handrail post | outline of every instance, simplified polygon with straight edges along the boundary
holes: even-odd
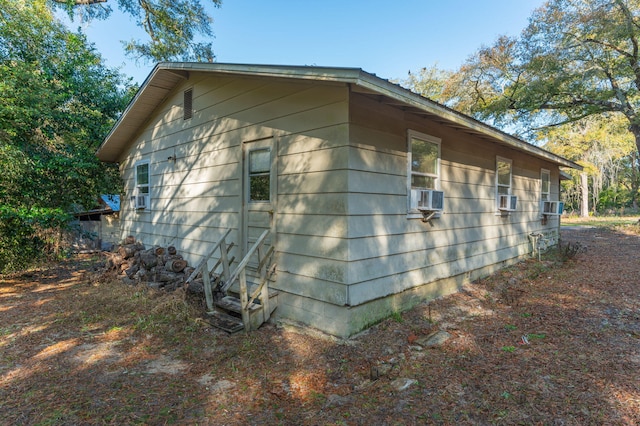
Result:
[[[240,306],[243,307],[247,306],[248,299],[248,295],[246,278],[245,269],[243,269],[239,275],[239,282],[240,302]],[[245,327],[245,331],[247,332],[251,331],[250,316],[249,311],[241,307],[241,313],[243,322]]]
[[[207,264],[208,260],[212,257],[215,252],[220,246],[220,245],[230,233],[232,229],[228,229],[219,241],[215,245],[209,254],[204,257],[192,273],[184,283],[189,283],[195,279],[197,275],[203,268],[207,269],[208,274],[208,269]]]
[[[267,265],[260,269],[260,280],[265,282],[262,284],[260,292],[260,299],[262,303],[263,311],[262,309],[263,317],[263,322],[265,322],[269,319],[270,313],[270,303],[268,291],[268,281],[269,277],[267,273]]]
[[[260,235],[254,246],[252,246],[233,272],[232,272],[230,277],[227,281],[222,289],[223,291],[227,291],[239,276],[240,271],[243,271],[248,263],[250,258],[256,250],[256,246],[262,243],[266,238],[270,231],[266,230]]]
[[[208,270],[207,264],[205,261],[205,266],[202,274],[203,284],[206,302],[208,312],[212,312],[214,310],[212,289],[211,282]]]
[[[221,249],[221,258],[226,260],[227,256],[226,249],[226,244],[225,240],[231,231],[231,229],[228,229],[221,238],[214,246],[212,250],[204,257],[185,282],[187,284],[194,280],[199,272],[202,275],[205,297],[208,310],[210,312],[214,310],[212,289],[209,269],[208,264],[209,259],[215,254],[216,250]],[[228,267],[228,260],[222,268]]]
[[[222,275],[224,281],[228,280],[230,275],[230,265],[228,257],[227,247],[226,243],[223,239],[220,246],[222,267],[223,268]]]

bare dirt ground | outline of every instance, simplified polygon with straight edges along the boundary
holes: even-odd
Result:
[[[640,237],[630,233],[597,229],[563,230],[563,243],[582,250],[560,264],[558,255],[530,260],[466,287],[458,294],[424,304],[408,312],[391,317],[353,339],[343,341],[287,325],[269,324],[250,334],[229,335],[212,329],[200,318],[201,302],[187,299],[182,292],[168,295],[111,281],[91,270],[97,259],[78,259],[28,273],[0,277],[0,425],[186,424],[215,425],[277,424],[292,425],[325,425],[464,424],[627,425],[640,424]],[[432,347],[425,340],[435,332],[449,339]]]

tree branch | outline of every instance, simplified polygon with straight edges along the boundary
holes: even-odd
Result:
[[[633,58],[633,55],[630,53],[625,51],[610,43],[599,40],[592,38],[588,38],[584,40],[584,41],[588,43],[598,44],[598,45],[606,47],[613,50],[629,59]]]
[[[74,4],[77,5],[89,5],[101,3],[105,3],[108,1],[106,0],[74,0]],[[54,2],[64,4],[68,3],[64,0],[54,0]]]
[[[566,102],[558,102],[546,101],[539,105],[538,106],[539,109],[550,110],[558,110],[569,109],[581,106],[595,106],[600,107],[603,111],[620,112],[627,115],[623,106],[614,102],[592,99],[580,98],[571,93],[566,93],[565,95],[571,96],[573,100]],[[585,116],[592,115],[591,113]]]
[[[531,129],[534,131],[539,131],[545,129],[563,126],[564,125],[576,122],[578,122],[583,119],[588,117],[592,114],[582,114],[582,115],[564,120],[559,122],[543,125],[545,126],[535,127]]]
[[[145,14],[143,25],[151,38],[154,42],[158,41],[156,37],[153,25],[152,16],[154,13],[152,6],[145,0],[139,0],[139,4],[144,11],[144,16]]]
[[[620,112],[624,113],[626,117],[631,117],[634,113],[633,108],[623,90],[619,86],[616,79],[612,73],[608,70],[603,68],[604,73],[606,74],[619,102]]]
[[[640,67],[638,59],[639,59],[639,44],[633,27],[639,28],[635,21],[632,13],[626,5],[621,0],[616,0],[616,4],[620,7],[625,18],[628,29],[629,35],[633,48],[633,52],[632,56],[628,57],[629,64],[634,74],[636,88],[640,89]]]

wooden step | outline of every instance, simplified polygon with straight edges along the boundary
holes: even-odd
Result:
[[[239,298],[239,287],[237,283],[236,283],[227,290],[227,294]],[[269,286],[268,291],[270,300],[274,298],[278,295],[278,291],[273,289]],[[248,287],[247,293],[249,294],[249,295],[253,293],[257,286],[253,283],[248,283],[247,287]]]
[[[269,289],[269,305],[270,309],[269,316],[277,308],[278,304],[278,291]],[[230,295],[225,297],[230,297],[238,300],[238,309],[237,311],[230,309],[230,311],[240,313],[239,308],[239,294],[232,290],[229,290],[227,294]],[[256,309],[256,305],[260,306],[260,301],[254,298],[254,306],[250,310]]]
[[[240,331],[244,329],[244,325],[241,318],[235,317],[219,311],[214,311],[208,313],[206,320],[213,326],[221,329],[229,333],[235,333]]]
[[[260,327],[271,315],[277,306],[277,294],[270,298],[269,311],[266,315],[262,305],[255,303],[249,309],[248,314],[249,314],[248,318],[250,330],[254,330]],[[215,302],[216,308],[217,311],[227,316],[238,319],[242,324],[241,314],[241,303],[238,298],[231,296],[226,296]]]
[[[233,312],[241,314],[241,304],[240,300],[236,297],[230,296],[226,296],[221,299],[215,302],[216,306],[217,306],[227,311]],[[261,308],[259,304],[253,304],[249,309],[252,311],[257,310]]]

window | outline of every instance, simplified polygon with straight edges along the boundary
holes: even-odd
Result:
[[[541,169],[541,201],[550,201],[550,171],[545,169]]]
[[[135,184],[134,193],[132,199],[134,208],[139,209],[145,209],[149,207],[150,184],[149,161],[146,160],[136,163],[135,168]]]
[[[183,104],[183,119],[186,120],[192,118],[193,112],[193,89],[191,88],[184,91]]]
[[[249,202],[270,202],[270,181],[271,159],[271,153],[269,148],[263,148],[249,151],[249,168],[248,172],[249,176]]]
[[[501,196],[507,195],[511,195],[512,190],[511,186],[512,182],[512,164],[511,160],[499,157],[497,157],[496,166],[496,200],[498,209],[505,207],[506,198]]]
[[[408,178],[407,187],[409,196],[408,205],[410,211],[412,204],[411,196],[412,190],[419,189],[439,189],[440,185],[440,152],[441,140],[435,137],[413,131],[409,131],[408,140]]]

